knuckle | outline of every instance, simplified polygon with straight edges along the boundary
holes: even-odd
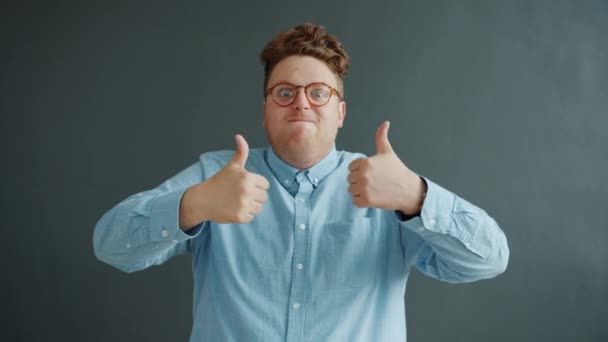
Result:
[[[360,200],[365,203],[366,203],[366,204],[370,202],[370,197],[368,193],[367,192],[363,192],[360,196]]]
[[[354,193],[355,189],[356,188],[352,185],[349,185],[348,188],[348,192],[352,194]]]
[[[366,177],[362,177],[358,182],[361,186],[367,186],[369,183],[369,178],[365,176]]]
[[[234,213],[230,218],[230,221],[236,223],[241,223],[240,214],[238,212]]]
[[[238,187],[238,189],[239,193],[243,194],[247,194],[249,190],[249,187],[247,183],[245,182],[239,182]]]
[[[248,212],[241,211],[237,216],[237,222],[240,223],[248,223],[250,220],[250,216]]]
[[[246,180],[248,175],[248,172],[244,171],[246,170],[238,169],[237,172],[237,178],[240,180]]]

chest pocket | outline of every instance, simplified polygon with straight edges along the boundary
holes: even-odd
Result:
[[[377,279],[381,249],[378,238],[369,218],[365,218],[352,221],[340,221],[323,225],[324,232],[320,242],[322,256],[319,267],[321,281],[319,285],[326,289],[340,289],[365,287],[374,285]]]

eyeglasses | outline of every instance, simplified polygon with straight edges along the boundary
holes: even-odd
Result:
[[[310,103],[315,106],[322,106],[328,103],[332,95],[336,95],[341,101],[342,98],[338,91],[334,88],[322,82],[317,82],[302,86],[297,86],[287,83],[280,83],[266,90],[265,97],[269,94],[271,94],[273,101],[278,105],[284,107],[291,105],[295,101],[298,92],[300,88],[303,88],[307,98]]]

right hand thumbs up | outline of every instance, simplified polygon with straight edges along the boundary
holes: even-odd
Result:
[[[219,223],[247,223],[253,220],[254,216],[261,211],[263,205],[267,199],[268,179],[258,174],[248,172],[245,167],[249,152],[249,148],[245,139],[240,135],[235,135],[236,149],[234,156],[223,169],[207,180],[190,188],[185,192],[180,205],[180,227],[185,230],[201,222],[210,220]]]
[[[236,147],[236,151],[231,161],[231,163],[244,168],[248,157],[249,149],[248,143],[246,141],[239,133],[235,137]]]

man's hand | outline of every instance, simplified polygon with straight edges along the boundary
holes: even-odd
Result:
[[[262,206],[267,199],[267,190],[270,184],[265,177],[249,172],[244,168],[248,157],[249,149],[247,142],[241,135],[235,135],[236,151],[231,161],[221,170],[209,179],[190,188],[184,193],[180,207],[180,228],[186,230],[204,221],[213,221],[219,223],[247,223],[253,220],[254,216],[262,210]]]
[[[353,204],[358,207],[371,207],[392,210],[399,210],[407,215],[414,215],[420,213],[423,195],[426,186],[420,177],[410,170],[399,158],[394,152],[388,139],[389,122],[385,121],[378,128],[376,134],[376,155],[368,158],[360,158],[350,163],[349,168],[350,172],[348,178],[349,186],[348,190],[352,197]]]

